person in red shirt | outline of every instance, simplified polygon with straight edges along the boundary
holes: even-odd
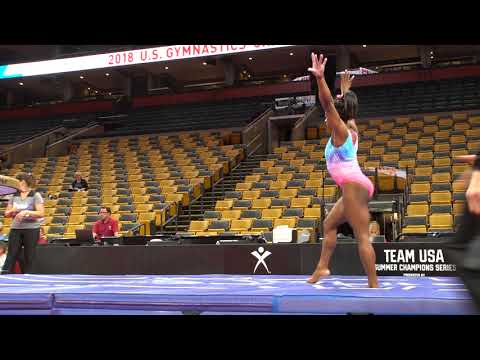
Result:
[[[111,217],[111,209],[108,207],[102,207],[99,212],[101,219],[96,222],[93,226],[92,232],[94,240],[99,240],[103,237],[109,237],[113,236],[118,237],[119,235],[119,228],[118,221]]]

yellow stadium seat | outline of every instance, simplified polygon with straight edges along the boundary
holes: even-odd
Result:
[[[451,119],[440,119],[438,123],[440,127],[452,127],[453,124],[453,120]]]
[[[284,189],[286,186],[286,182],[287,182],[293,179],[293,174],[291,173],[288,173],[284,174],[278,174],[277,177],[277,181],[271,183],[275,183],[279,185],[277,186],[282,186],[283,182],[285,182],[285,187],[283,187]],[[277,188],[274,188],[270,187],[271,190],[278,190],[282,188],[282,187]]]
[[[452,200],[452,196],[450,191],[433,191],[435,192],[431,192],[430,196],[432,205],[433,204],[451,204]]]
[[[452,172],[453,174],[457,174],[462,173],[471,169],[472,168],[468,165],[453,165],[452,168]]]
[[[415,175],[418,176],[432,176],[433,170],[433,168],[431,167],[419,167],[415,168]]]
[[[292,199],[291,200],[291,208],[306,208],[310,206],[311,199],[309,198],[294,198]]]
[[[189,230],[187,231],[196,233],[199,232],[203,232],[207,230],[209,223],[208,221],[204,220],[200,221],[191,221],[189,226]]]
[[[221,219],[224,220],[235,220],[240,218],[241,214],[241,210],[225,210],[221,211]]]
[[[433,162],[435,167],[451,166],[451,159],[449,158],[434,158]]]
[[[416,160],[414,159],[407,159],[403,160],[399,160],[398,163],[398,167],[402,169],[413,168],[415,168],[416,162]]]
[[[266,219],[267,220],[280,218],[282,215],[282,209],[263,209],[262,212],[262,219]]]
[[[385,151],[385,148],[383,147],[374,147],[370,149],[370,155],[383,155]]]
[[[44,207],[47,208],[51,208],[56,206],[58,200],[52,199],[54,200],[45,200],[44,203]]]
[[[449,183],[451,182],[451,178],[450,173],[437,173],[432,175],[432,183]]]
[[[251,191],[244,191],[242,194],[242,199],[245,200],[254,200],[259,198],[260,196],[260,191],[258,190],[255,190]]]
[[[417,159],[420,160],[432,160],[433,158],[433,152],[418,152],[417,155]]]
[[[133,195],[133,203],[134,205],[147,203],[149,200],[150,195]]]
[[[319,207],[317,208],[305,208],[304,211],[304,218],[311,218],[320,219],[321,217],[321,208]]]
[[[68,220],[68,224],[71,225],[80,225],[84,223],[85,219],[85,215],[70,215],[69,219]]]
[[[285,189],[287,185],[287,181],[281,180],[279,181],[273,181],[270,185],[270,190],[278,190]],[[288,174],[288,175],[292,175],[293,178],[293,176],[292,174]]]
[[[230,228],[230,231],[234,232],[238,232],[249,231],[252,225],[253,219],[242,219],[240,220],[232,220]]]
[[[384,161],[393,162],[398,162],[400,158],[399,154],[397,153],[394,153],[390,154],[385,154],[382,156],[382,160]]]
[[[68,224],[65,231],[66,232],[62,235],[66,238],[75,238],[76,234],[76,230],[80,230],[84,229],[84,225],[82,224]]]
[[[274,219],[274,228],[281,226],[285,226],[286,225],[290,228],[295,228],[297,220],[294,218],[282,218],[280,219],[276,218],[278,219]]]
[[[407,216],[425,216],[429,214],[429,208],[428,204],[409,204],[407,207]]]
[[[275,161],[261,161],[260,163],[260,167],[262,168],[266,168],[267,169],[275,166]]]
[[[298,193],[298,189],[281,189],[279,192],[279,198],[294,198],[296,197]]]
[[[433,134],[439,131],[439,130],[438,126],[434,125],[428,125],[423,128],[424,135],[425,134],[431,135]]]
[[[83,206],[84,207],[72,207],[71,215],[82,215],[86,213],[87,207]]]
[[[418,148],[417,145],[406,145],[402,147],[401,146],[400,151],[402,153],[417,153]],[[412,140],[416,140],[416,137],[415,139]]]
[[[464,192],[465,190],[465,183],[462,181],[461,181],[457,180],[459,181],[454,181],[452,184],[452,188],[453,192]]]
[[[131,190],[132,195],[145,195],[146,191],[146,189],[145,188],[137,187],[132,187]]]
[[[185,198],[183,194],[178,194],[178,193],[176,194],[167,194],[166,197],[166,203],[168,203],[175,202],[175,203],[184,205],[183,203],[185,200]]]
[[[232,208],[233,204],[233,200],[232,199],[229,199],[225,200],[219,200],[217,201],[215,206],[215,210],[220,211],[224,210],[228,210]]]
[[[290,162],[290,166],[291,166],[299,168],[303,166],[304,166],[305,159],[297,159],[295,160],[291,160]]]
[[[305,184],[305,188],[318,188],[322,187],[323,183],[323,178],[319,179],[311,180],[306,180]]]
[[[407,226],[402,229],[402,233],[426,233],[427,231],[426,226],[422,225],[411,225]]]
[[[393,146],[393,148],[397,147],[398,148],[402,146],[403,145],[403,141],[401,140],[391,140],[387,142],[387,146],[388,148],[392,148]]]
[[[324,199],[325,198],[332,199],[336,197],[337,191],[337,187],[335,186],[324,186],[326,187],[317,189],[317,193],[319,197],[320,196],[322,195]]]
[[[246,183],[259,182],[261,178],[261,175],[248,175],[247,177],[246,175],[244,182]]]
[[[251,209],[266,209],[270,207],[271,203],[271,199],[269,198],[263,198],[259,199],[256,199],[252,201],[252,204]]]
[[[453,144],[465,144],[466,142],[466,137],[462,135],[455,135],[450,137],[450,143]]]
[[[364,163],[364,167],[367,168],[376,168],[380,167],[380,161],[367,161]]]
[[[323,180],[324,176],[324,172],[313,172],[309,174],[309,180]]]
[[[445,152],[450,151],[450,144],[448,143],[441,143],[439,144],[435,144],[434,147],[434,151],[437,152]]]
[[[294,152],[288,152],[283,154],[282,155],[282,160],[294,160],[296,157],[296,153]]]
[[[310,155],[310,159],[323,159],[324,157],[324,152],[322,151],[318,151],[314,152],[311,152]]]
[[[280,166],[281,167],[273,167],[268,169],[268,174],[281,174],[283,171],[284,167]]]
[[[440,229],[452,229],[453,227],[453,218],[452,214],[443,213],[439,213],[437,214],[433,214],[429,216],[429,230]]]
[[[73,198],[72,201],[71,206],[74,207],[81,207],[86,205],[87,199],[85,198]]]
[[[311,173],[313,172],[315,168],[314,165],[304,165],[299,167],[299,173]]]
[[[134,202],[136,212],[139,213],[143,213],[152,211],[153,207],[153,204],[144,203],[140,203],[136,204]]]
[[[235,189],[235,191],[247,191],[251,189],[252,185],[252,183],[237,183]]]
[[[431,189],[431,187],[430,183],[412,183],[411,186],[411,192],[414,194],[430,193]]]

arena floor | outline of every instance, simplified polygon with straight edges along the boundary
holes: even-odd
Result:
[[[139,275],[109,276],[73,275],[2,275],[0,279],[0,314],[90,314],[94,315],[105,314],[171,314],[175,315],[188,314],[323,314],[335,315],[351,313],[425,315],[455,315],[475,313],[469,294],[459,279],[454,277],[380,277],[380,289],[368,289],[365,276],[332,276],[314,285],[306,284],[307,276],[289,275],[279,276],[207,275],[185,276],[155,276]]]

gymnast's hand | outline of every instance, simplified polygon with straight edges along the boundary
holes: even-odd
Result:
[[[352,86],[353,78],[354,80],[355,76],[351,76],[349,72],[346,69],[345,72],[341,73],[341,95],[344,96],[346,92],[348,92]]]
[[[323,54],[320,55],[318,59],[317,60],[317,56],[313,53],[311,55],[312,63],[312,67],[308,68],[308,72],[309,71],[318,79],[322,79],[324,76],[325,67],[327,62],[327,58],[325,57],[324,59]]]

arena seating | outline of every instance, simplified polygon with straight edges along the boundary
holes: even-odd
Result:
[[[45,131],[62,124],[63,119],[17,119],[13,120],[7,119],[2,119],[0,127],[0,144],[12,144]]]
[[[115,122],[115,129],[107,131],[104,136],[113,136],[133,134],[142,134],[164,132],[184,131],[185,129],[196,130],[243,127],[256,115],[262,112],[266,108],[262,103],[272,102],[272,98],[257,98],[252,98],[237,100],[231,100],[220,103],[201,103],[172,105],[160,107],[133,110],[125,117]]]
[[[38,158],[23,164],[16,164],[9,170],[8,175],[12,176],[21,171],[31,172],[39,180],[37,190],[43,193],[46,199],[45,206],[45,229],[48,236],[75,237],[75,230],[90,226],[98,219],[98,210],[101,205],[111,207],[113,216],[119,220],[121,225],[120,234],[128,233],[140,224],[145,224],[144,233],[148,234],[154,231],[171,217],[176,215],[181,207],[186,206],[208,189],[244,157],[243,146],[223,146],[222,134],[218,133],[187,133],[176,135],[152,135],[82,140],[76,155],[47,158]],[[87,179],[90,189],[86,192],[67,192],[78,170]],[[5,226],[4,233],[8,232],[11,219],[4,219]]]

